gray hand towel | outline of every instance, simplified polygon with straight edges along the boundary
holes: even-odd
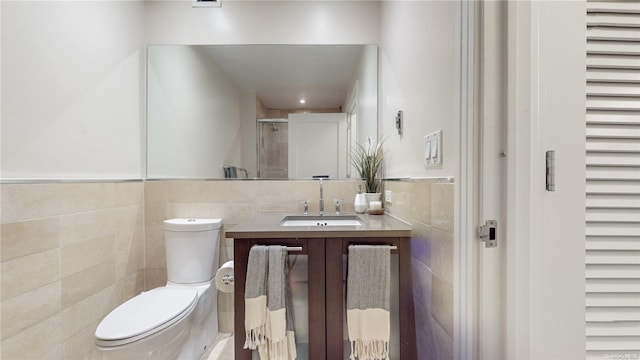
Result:
[[[354,245],[349,247],[348,273],[347,280],[347,322],[349,339],[351,344],[351,359],[368,360],[389,360],[390,312],[390,246],[382,246]]]
[[[295,337],[293,330],[293,315],[288,278],[288,254],[285,246],[262,246],[256,245],[250,250],[245,287],[245,321],[246,335],[245,348],[252,349],[257,349],[261,359],[287,360],[296,358]]]

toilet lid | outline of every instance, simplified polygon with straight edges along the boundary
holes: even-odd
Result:
[[[197,302],[197,290],[193,288],[171,288],[161,287],[139,294],[116,308],[103,319],[96,330],[95,335],[100,345],[120,345],[131,342],[150,335],[163,329],[177,321],[189,313]]]

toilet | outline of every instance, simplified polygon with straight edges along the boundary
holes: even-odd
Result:
[[[199,359],[213,343],[218,333],[217,304],[217,290],[215,286],[215,275],[218,265],[219,232],[222,225],[222,219],[173,219],[164,221],[167,270],[167,284],[136,296],[111,311],[100,323],[95,331],[96,348],[102,359]]]

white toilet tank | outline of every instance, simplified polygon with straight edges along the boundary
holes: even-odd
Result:
[[[179,218],[179,219],[164,220],[167,270],[168,281],[173,283],[188,284],[204,282],[214,278],[218,265],[219,232],[222,225],[222,219],[195,219]]]

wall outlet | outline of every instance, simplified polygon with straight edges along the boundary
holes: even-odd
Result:
[[[384,198],[386,203],[392,203],[392,191],[389,190],[385,190],[385,198]]]

